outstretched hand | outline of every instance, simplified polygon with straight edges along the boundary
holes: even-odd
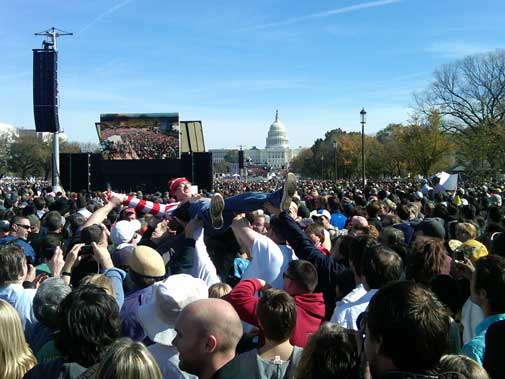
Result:
[[[122,203],[129,197],[125,194],[112,192],[111,190],[102,192],[102,197],[105,202],[111,203],[115,206],[122,205]]]
[[[114,266],[112,262],[111,256],[106,246],[101,245],[103,244],[98,244],[95,242],[91,242],[91,245],[93,249],[93,255],[96,261],[101,265],[102,269],[106,270],[107,269],[113,268]]]
[[[79,252],[81,249],[85,244],[83,243],[78,243],[73,246],[71,250],[67,253],[67,255],[65,259],[65,269],[62,271],[70,272],[72,268],[79,260]]]
[[[32,282],[35,280],[36,276],[36,270],[33,264],[28,263],[27,266],[27,270],[26,275],[24,281],[27,281]]]
[[[54,253],[50,260],[47,263],[48,266],[54,278],[55,277],[59,277],[65,264],[65,262],[63,258],[63,251],[59,245],[55,249]]]
[[[465,259],[464,261],[460,261],[453,259],[451,265],[451,273],[457,276],[459,276],[469,280],[471,280],[472,275],[475,270],[475,268],[473,264],[470,259],[466,258]]]

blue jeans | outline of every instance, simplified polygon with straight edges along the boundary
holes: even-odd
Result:
[[[223,213],[224,224],[222,229],[217,230],[213,229],[210,220],[209,211],[210,199],[201,199],[195,202],[191,203],[189,210],[189,214],[191,218],[197,216],[203,221],[203,225],[207,231],[213,231],[219,234],[229,228],[236,214],[241,213],[245,213],[254,211],[258,209],[262,209],[265,202],[269,202],[275,207],[279,208],[282,198],[283,190],[282,188],[274,192],[269,193],[263,192],[247,192],[226,198]]]

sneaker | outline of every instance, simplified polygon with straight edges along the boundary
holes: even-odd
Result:
[[[296,176],[292,173],[288,173],[283,187],[283,193],[280,205],[280,209],[283,211],[289,211],[292,199],[296,191],[297,181]]]
[[[209,211],[210,220],[213,228],[216,229],[220,229],[224,226],[223,213],[222,215],[225,205],[224,200],[221,194],[217,193],[211,198],[210,204]]]

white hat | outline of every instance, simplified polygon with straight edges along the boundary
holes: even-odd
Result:
[[[172,346],[172,342],[176,335],[174,328],[175,322],[178,316],[185,306],[197,300],[208,298],[208,290],[207,286],[203,280],[186,274],[179,274],[170,276],[163,281],[158,282],[153,285],[153,295],[150,302],[140,307],[138,311],[138,318],[139,322],[151,340],[157,343],[167,346]]]
[[[111,229],[111,239],[114,245],[119,245],[123,243],[127,243],[131,241],[135,233],[141,229],[141,225],[140,221],[136,220],[132,220],[130,221],[126,220],[122,220],[117,222]]]
[[[331,219],[331,215],[328,210],[324,209],[320,209],[315,213],[313,215],[311,211],[311,217],[315,217],[319,218],[324,216],[325,217],[329,220]]]

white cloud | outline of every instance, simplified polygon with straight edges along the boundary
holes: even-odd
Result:
[[[404,0],[377,0],[372,2],[361,3],[345,7],[342,7],[326,11],[315,13],[308,14],[301,16],[292,18],[254,26],[239,29],[239,31],[256,30],[276,27],[290,25],[310,20],[328,17],[334,15],[348,13],[361,10],[363,9],[374,8],[396,3],[403,1]]]
[[[433,43],[425,49],[428,52],[433,54],[440,55],[447,58],[461,58],[470,55],[483,53],[495,50],[498,46],[491,46],[477,43],[458,41],[438,41]]]
[[[115,5],[99,15],[90,22],[83,27],[78,33],[79,34],[80,34],[87,30],[99,22],[103,19],[111,15],[120,9],[132,2],[134,0],[125,0],[120,3]]]

